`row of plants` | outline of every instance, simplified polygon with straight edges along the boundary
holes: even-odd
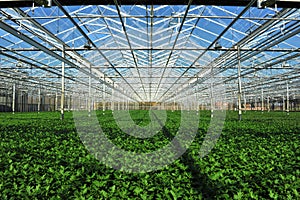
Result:
[[[71,112],[66,112],[64,121],[59,120],[59,113],[54,112],[36,113],[18,113],[14,115],[7,113],[0,113],[0,136],[1,140],[0,157],[0,193],[1,199],[299,199],[300,173],[298,166],[300,162],[299,142],[300,124],[299,119],[300,113],[292,113],[288,116],[281,112],[265,113],[246,111],[241,122],[237,121],[237,112],[227,112],[226,119],[222,133],[211,153],[201,159],[199,151],[210,122],[210,112],[201,110],[198,132],[193,142],[185,153],[173,163],[160,170],[144,173],[128,173],[111,168],[99,162],[86,148],[76,130]],[[162,130],[150,138],[136,138],[123,132],[118,126],[111,111],[97,112],[96,115],[101,126],[107,137],[116,145],[124,150],[141,153],[150,152],[164,147],[175,137],[180,125],[180,111],[167,111],[167,120]],[[144,127],[150,123],[149,112],[144,110],[138,111],[129,111],[134,122]]]

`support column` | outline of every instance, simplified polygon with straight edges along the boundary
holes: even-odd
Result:
[[[287,80],[286,85],[286,112],[288,116],[289,114],[289,85]]]
[[[91,114],[91,65],[89,65],[89,80],[88,95],[88,115],[90,118]]]
[[[199,105],[200,107],[199,102],[199,95],[197,89],[196,92],[196,106],[197,116],[199,113]]]
[[[91,108],[93,111],[96,110],[95,105],[95,95],[93,95],[92,99],[92,103]]]
[[[62,62],[62,71],[61,86],[61,120],[65,119],[64,118],[64,103],[65,87],[65,82],[64,84],[65,80],[64,81],[65,73],[65,62]],[[62,56],[64,59],[65,57],[65,47],[63,47]]]
[[[9,111],[8,106],[9,105],[8,103],[9,99],[8,101],[9,97],[8,90],[5,90],[5,111]]]
[[[33,99],[33,94],[31,94],[30,101],[31,108],[30,111],[35,111],[35,109],[33,108],[34,100],[33,102],[34,97]]]
[[[264,99],[263,88],[261,88],[261,110],[263,113],[264,109]]]
[[[24,112],[24,99],[23,92],[21,89],[20,96],[21,96],[20,101],[20,106],[18,107],[20,107],[19,111]]]
[[[238,120],[241,121],[242,117],[242,113],[241,98],[242,91],[241,80],[241,68],[240,53],[240,48],[238,47],[237,46],[238,50],[237,48],[238,58]]]
[[[123,107],[122,105],[123,109],[123,110],[127,110],[125,108],[126,96],[124,96]]]
[[[111,109],[113,113],[114,110],[114,82],[113,85],[111,95]]]
[[[246,95],[244,91],[244,112],[248,111],[247,110],[247,104]]]
[[[84,103],[85,107],[86,108],[84,109],[88,111],[89,107],[88,109],[88,95],[85,95],[85,105]]]
[[[172,112],[174,112],[175,108],[175,98],[174,96],[173,103],[173,108]]]
[[[15,107],[16,101],[15,103],[16,97],[16,87],[14,82],[13,86],[13,90],[12,103],[12,109],[13,115],[15,112]]]
[[[283,94],[282,99],[282,110],[284,113],[285,109],[285,98]]]
[[[210,104],[211,110],[211,118],[213,118],[214,114],[214,107],[213,92],[213,85],[212,78],[211,76],[210,90],[210,102],[211,106]]]
[[[213,97],[214,99],[213,88],[213,66],[211,67],[210,82],[210,102],[211,114],[211,118],[213,118],[214,114],[214,101]]]
[[[102,98],[103,96],[102,106],[103,114],[104,116],[105,108],[105,100],[106,96],[105,89],[105,84],[103,81],[103,93]],[[105,82],[105,77],[104,80]]]
[[[55,96],[55,111],[59,110],[58,109],[58,95],[56,91]]]
[[[81,110],[82,104],[81,106],[82,102],[81,94],[78,94],[78,100],[79,98],[78,102],[78,106],[77,110]]]
[[[271,97],[267,96],[267,109],[269,113],[270,111],[270,98]]]
[[[38,92],[38,114],[40,111],[41,97],[41,91],[39,87]]]

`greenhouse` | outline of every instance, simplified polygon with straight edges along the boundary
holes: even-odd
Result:
[[[300,185],[300,119],[300,0],[247,0],[225,1],[212,0],[194,1],[153,1],[113,0],[100,1],[32,0],[1,0],[0,5],[0,131],[1,138],[0,170],[0,199],[211,199],[300,199]]]

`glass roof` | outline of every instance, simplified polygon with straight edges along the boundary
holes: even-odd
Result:
[[[252,5],[244,7],[226,6],[180,5],[100,5],[64,6],[53,4],[51,7],[0,8],[0,68],[1,84],[10,87],[13,83],[17,82],[23,85],[24,89],[35,90],[37,86],[42,87],[49,93],[59,91],[62,71],[62,63],[65,63],[65,83],[67,92],[86,92],[86,89],[78,90],[77,84],[87,85],[90,77],[94,92],[113,94],[112,90],[116,91],[119,95],[140,102],[169,101],[188,91],[203,93],[207,92],[208,86],[212,81],[215,88],[219,85],[226,85],[226,93],[230,98],[237,92],[238,64],[241,68],[242,86],[244,94],[251,95],[259,95],[262,89],[266,90],[271,97],[284,94],[287,80],[292,94],[299,95],[300,59],[300,10],[295,8],[271,8],[259,9]]]

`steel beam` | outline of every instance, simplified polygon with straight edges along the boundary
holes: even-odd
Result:
[[[165,74],[165,71],[169,63],[175,47],[178,39],[180,35],[182,29],[187,15],[189,11],[191,5],[193,1],[194,0],[189,0],[187,7],[185,10],[184,16],[181,23],[179,28],[178,31],[178,32],[174,41],[171,51],[169,55],[163,71],[162,76]],[[155,96],[157,95],[157,91],[159,90],[161,83],[162,79],[162,77],[159,81],[157,89],[154,95]],[[157,99],[159,100],[163,97],[162,96]],[[177,78],[176,82],[178,80]]]
[[[88,49],[80,47],[76,48],[68,48],[66,47],[65,51],[94,51],[99,51],[97,50],[104,51],[127,51],[131,50],[138,51],[168,51],[172,50],[181,51],[214,51],[221,52],[219,51],[230,52],[235,52],[238,50],[234,48],[229,48],[223,47],[220,49],[200,47],[194,48],[186,47],[188,48],[174,48],[174,49],[166,47],[167,48],[157,48],[159,47],[153,48],[143,47],[135,48],[137,47],[130,48],[126,48],[122,47],[118,48],[112,47],[113,48],[106,47],[102,47],[92,48]],[[272,48],[268,49],[254,48],[241,48],[240,51],[243,52],[252,52],[256,51],[273,52],[300,52],[300,48]],[[5,52],[6,51],[16,51],[14,52],[23,51],[39,51],[39,49],[37,48],[11,48],[9,49],[2,49],[1,51]],[[50,51],[61,51],[61,49],[55,48],[49,48]]]
[[[62,19],[69,18],[66,16],[26,16],[22,17],[4,17],[1,19],[6,20],[26,20],[30,19],[39,20],[43,20],[50,19],[48,20],[55,19]],[[244,16],[239,19],[244,20],[250,20],[259,21],[263,20],[274,21],[300,21],[300,19],[298,18],[293,18],[287,17],[289,18],[271,17],[262,17],[248,16]],[[82,19],[86,18],[91,19],[95,18],[100,19],[105,19],[109,18],[110,19],[115,19],[120,17],[117,15],[113,15],[95,14],[91,14],[85,15],[83,14],[79,16],[70,14],[71,17],[75,19]],[[234,16],[218,16],[202,15],[192,14],[194,15],[189,15],[185,18],[189,19],[193,18],[208,19],[233,19],[236,17]],[[179,16],[173,17],[170,15],[156,15],[152,17],[154,18],[152,19],[169,18],[167,19],[176,18],[183,18],[183,16]],[[136,15],[132,16],[121,16],[125,19],[131,19],[129,18],[136,19],[143,19],[147,17],[148,16],[142,15]]]
[[[218,42],[221,37],[230,29],[249,8],[254,4],[256,0],[251,0],[247,6],[237,15],[235,19],[230,22],[230,23],[217,37],[208,47],[207,49],[208,49],[212,48],[215,43]],[[207,52],[205,51],[203,52],[200,53],[200,54],[189,67],[190,67],[194,66],[197,61]],[[190,69],[188,67],[182,74],[182,75],[178,77],[174,83],[177,83],[181,77],[183,77],[185,73]],[[159,98],[160,101],[166,93],[173,87],[171,86],[165,93],[162,97]]]
[[[118,3],[118,1],[116,0],[114,0],[114,2],[119,18],[120,21],[122,25],[122,28],[124,32],[129,48],[135,65],[137,69],[138,76],[140,77],[140,73],[138,69],[138,61],[134,52],[132,48],[131,42],[130,42],[128,34],[126,30],[126,27],[122,18],[120,9]],[[144,87],[143,81],[141,78],[140,80],[142,84],[142,87],[144,91],[145,95],[146,93]],[[133,90],[137,95],[140,99],[142,102],[143,100],[143,99],[138,93],[137,94],[135,90]]]
[[[103,52],[99,50],[97,46],[88,36],[76,22],[70,15],[63,7],[61,3],[57,0],[53,0],[53,1],[59,8],[69,19],[72,23],[82,35],[87,41],[90,44],[95,48],[96,48],[99,53],[109,64],[112,68],[114,68],[117,73],[122,77],[122,75],[119,71],[115,69],[113,64],[111,62],[103,53]],[[137,92],[129,85],[135,94],[140,98],[141,98]],[[111,88],[113,86],[105,82],[105,84]],[[116,90],[121,93],[122,93],[122,91],[117,89]],[[126,82],[128,81],[124,79],[125,83]],[[132,99],[131,97],[128,98]],[[103,76],[105,76],[104,73]],[[111,82],[113,82],[112,79]]]
[[[122,5],[152,5],[150,4],[157,5],[186,5],[188,2],[188,0],[171,0],[173,1],[165,0],[138,0],[140,1],[132,0],[123,0],[121,1]],[[191,4],[194,5],[208,5],[231,6],[246,6],[249,4],[250,0],[237,0],[231,1],[209,0],[203,0],[201,1],[195,1]],[[103,1],[95,0],[60,0],[61,5],[65,6],[78,5],[112,5],[114,4],[114,0],[101,0]],[[0,7],[32,7],[32,0],[1,0],[0,3]],[[279,7],[300,8],[299,2],[294,0],[277,0],[276,5],[277,3],[277,7]],[[256,5],[251,5],[254,6],[258,6]]]

